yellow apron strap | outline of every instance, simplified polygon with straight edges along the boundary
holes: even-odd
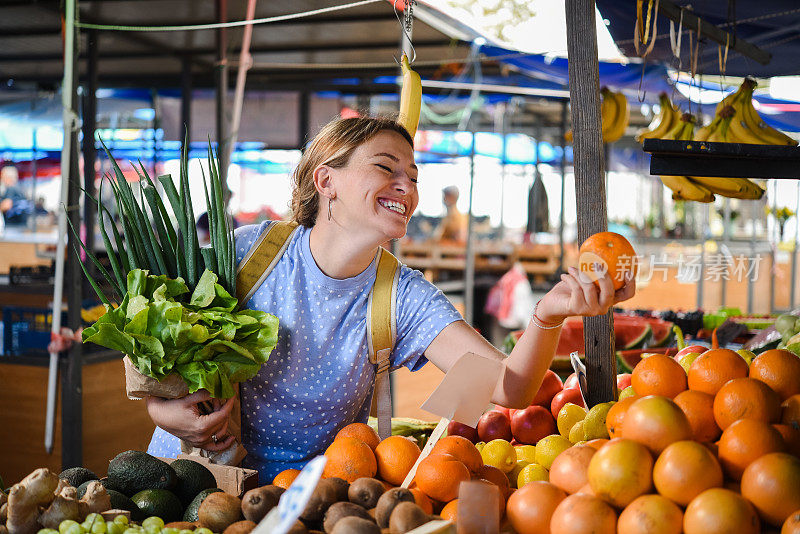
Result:
[[[279,221],[272,223],[266,231],[261,234],[256,242],[239,265],[237,273],[236,286],[236,296],[240,307],[244,306],[263,282],[277,263],[290,241],[291,236],[299,224],[292,221]]]
[[[370,362],[376,365],[374,404],[377,408],[378,430],[379,438],[384,439],[391,435],[391,420],[392,410],[389,378],[390,356],[396,337],[396,292],[399,275],[399,261],[390,253],[381,247],[379,254],[376,277],[369,297],[367,315],[367,334]]]

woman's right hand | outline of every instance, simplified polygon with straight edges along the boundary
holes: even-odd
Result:
[[[234,397],[223,402],[217,399],[212,400],[207,390],[201,390],[197,392],[178,399],[167,399],[151,396],[146,399],[148,413],[157,426],[195,447],[214,452],[218,452],[226,449],[233,444],[235,437],[228,433],[228,426],[229,418],[234,402]],[[206,416],[199,410],[198,403],[210,400],[215,410]]]

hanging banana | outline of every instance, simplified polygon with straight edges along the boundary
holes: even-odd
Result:
[[[398,119],[398,123],[404,127],[413,139],[417,130],[420,116],[422,92],[421,80],[419,74],[411,69],[407,55],[403,54],[401,61],[402,72],[403,76]]]
[[[649,126],[638,133],[635,140],[640,143],[649,138],[660,139],[665,138],[670,131],[677,123],[680,117],[680,113],[672,104],[667,94],[662,92],[659,96],[659,103],[660,109],[658,114],[653,120]]]
[[[629,111],[626,97],[621,93],[615,93],[606,87],[601,88],[602,101],[601,102],[601,133],[603,143],[611,143],[620,139],[624,133],[629,121]],[[574,137],[571,129],[566,132],[564,137],[567,142],[572,142]]]

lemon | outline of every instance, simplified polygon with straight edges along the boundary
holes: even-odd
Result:
[[[749,350],[743,349],[741,349],[736,351],[747,363],[749,365],[751,364],[753,360],[756,356],[755,353]]]
[[[575,423],[570,431],[568,438],[571,443],[574,444],[580,441],[584,441],[584,419]]]
[[[606,439],[610,438],[606,425],[606,418],[609,411],[615,403],[611,402],[601,403],[594,406],[589,410],[584,420],[584,439],[588,441],[594,439],[604,438]]]
[[[495,439],[485,444],[480,453],[485,464],[495,467],[506,473],[510,472],[514,467],[517,461],[517,456],[515,448],[507,441],[502,439]]]
[[[520,472],[516,480],[517,488],[521,488],[529,482],[540,481],[549,482],[549,471],[542,466],[536,463],[531,463],[523,468]]]
[[[518,459],[515,465],[511,471],[507,475],[510,483],[515,489],[517,486],[517,482],[520,472],[527,466],[534,463],[533,461],[523,460]]]
[[[587,413],[586,409],[573,403],[567,403],[559,410],[557,418],[557,427],[560,434],[564,437],[568,437],[571,430],[575,423],[584,419]]]
[[[619,393],[618,400],[620,401],[624,399],[629,397],[636,396],[636,393],[633,387],[634,386],[629,386],[625,388]]]
[[[572,443],[566,438],[557,434],[553,434],[543,438],[537,443],[536,450],[536,462],[545,468],[549,470],[553,462],[558,455],[565,450],[571,447]]]
[[[486,443],[482,441],[475,443],[475,446],[479,452],[482,450]]]
[[[517,461],[526,460],[530,463],[533,463],[535,460],[535,455],[536,447],[533,445],[516,445],[515,448],[517,455]]]
[[[692,352],[683,355],[678,358],[678,362],[684,369],[688,373],[690,367],[700,354],[700,353],[696,352]]]

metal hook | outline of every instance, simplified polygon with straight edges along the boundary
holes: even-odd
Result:
[[[416,51],[409,33],[409,29],[413,18],[413,5],[415,4],[416,0],[393,0],[392,4],[395,15],[401,28],[401,30],[408,42],[412,52],[412,56],[409,60],[409,64],[413,64],[416,58]],[[396,4],[401,1],[404,3],[404,20],[401,21]],[[398,65],[402,64],[393,54],[393,58]]]

